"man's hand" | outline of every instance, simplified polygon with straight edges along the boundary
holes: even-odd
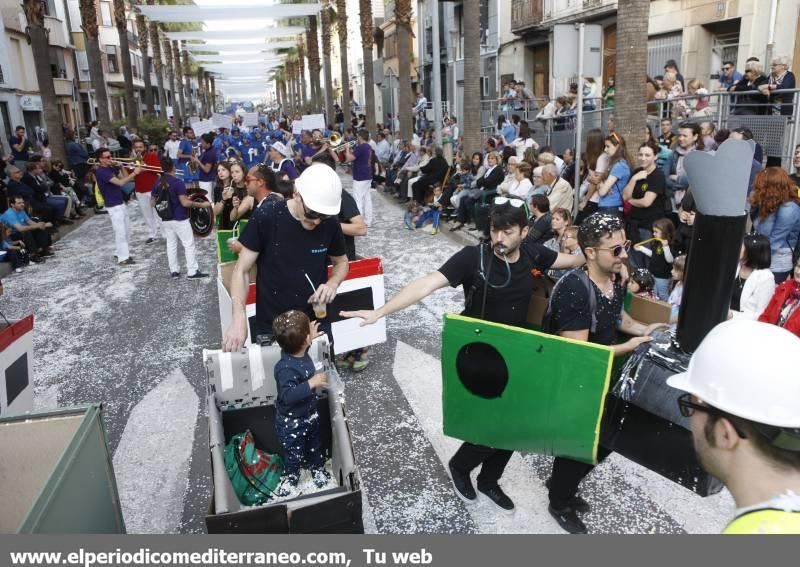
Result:
[[[320,372],[315,374],[309,379],[308,384],[311,389],[314,389],[318,387],[326,387],[328,384],[327,380],[327,376],[324,372]]]
[[[238,240],[229,240],[227,243],[228,249],[233,253],[238,255],[241,251],[243,247],[243,246]]]
[[[135,167],[132,173],[132,174],[135,178],[140,172],[141,174],[142,168],[137,166],[138,167]]]
[[[380,317],[375,310],[360,310],[358,311],[341,311],[340,316],[347,318],[359,318],[363,319],[360,325],[361,327],[374,324]]]
[[[650,336],[656,331],[660,329],[666,329],[670,327],[670,325],[666,323],[654,323],[645,327],[643,334],[643,336]]]
[[[630,351],[632,351],[642,344],[652,341],[652,337],[648,336],[641,336],[639,337],[632,337],[626,342],[626,346],[630,348]]]
[[[327,304],[332,302],[336,296],[338,286],[335,286],[329,282],[321,284],[317,289],[316,292],[309,297],[308,302],[324,303]]]
[[[247,320],[242,312],[234,314],[234,315],[228,328],[223,338],[222,345],[223,352],[237,352],[241,351],[247,338]]]

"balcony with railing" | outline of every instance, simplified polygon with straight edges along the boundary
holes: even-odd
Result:
[[[512,33],[520,33],[528,30],[541,24],[544,12],[544,0],[512,0],[511,13],[511,29]]]
[[[49,16],[44,16],[44,25],[47,30],[50,45],[65,48],[69,46],[69,42],[66,35],[63,21],[57,18]]]

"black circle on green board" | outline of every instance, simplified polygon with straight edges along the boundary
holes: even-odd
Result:
[[[507,387],[509,376],[508,368],[504,359],[498,350],[491,345],[481,342],[474,342],[464,345],[459,351],[456,358],[456,369],[458,377],[466,389],[476,396],[487,399],[499,398]]]

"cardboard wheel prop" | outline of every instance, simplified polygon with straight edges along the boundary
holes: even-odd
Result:
[[[206,237],[213,231],[214,225],[213,209],[203,208],[201,209],[189,209],[189,219],[194,235],[201,237]],[[189,199],[195,202],[200,202],[207,201],[206,197],[201,193],[189,194]]]
[[[443,409],[444,432],[449,436],[490,447],[567,457],[589,463],[596,463],[602,414],[613,366],[613,350],[609,347],[575,341],[515,327],[450,314],[445,316],[442,341]]]

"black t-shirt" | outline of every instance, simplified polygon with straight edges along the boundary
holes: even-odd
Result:
[[[586,286],[581,277],[575,272],[570,272],[563,276],[554,290],[554,295],[552,299],[552,324],[553,334],[559,334],[564,331],[577,331],[591,329],[592,321],[590,307],[590,301]],[[622,315],[624,300],[624,288],[615,282],[613,299],[607,298],[592,281],[592,286],[596,299],[596,309],[595,314],[597,322],[595,332],[589,335],[589,342],[605,345],[611,345],[615,342],[617,327]]]
[[[630,216],[631,220],[635,221],[643,228],[649,228],[649,225],[665,216],[665,189],[666,185],[664,173],[660,168],[657,168],[644,179],[637,180],[632,195],[632,199],[641,199],[648,193],[656,193],[655,199],[651,205],[645,208],[637,207],[632,207]]]
[[[346,251],[342,231],[338,220],[334,218],[326,219],[313,230],[307,230],[291,215],[286,201],[276,201],[257,208],[252,214],[246,229],[240,237],[240,242],[249,249],[259,253],[257,264],[256,334],[271,334],[271,328],[274,317],[288,310],[297,309],[311,315],[312,311],[308,299],[312,293],[306,274],[316,287],[327,281],[327,256],[346,256]]]
[[[511,271],[511,282],[502,289],[488,287],[485,311],[483,320],[520,327],[525,326],[527,318],[527,312],[534,284],[533,268],[543,272],[551,267],[558,257],[557,253],[541,245],[524,242],[520,250],[521,254],[517,261],[509,264]],[[469,300],[470,291],[477,284],[470,304],[466,305],[463,314],[475,318],[480,318],[484,284],[479,275],[479,246],[470,246],[459,251],[437,270],[446,277],[452,287],[464,286],[465,302]],[[489,282],[498,287],[504,284],[508,276],[508,271],[504,262],[485,246],[481,246],[484,257],[485,270],[489,275]]]
[[[213,196],[214,203],[223,202],[223,208],[220,214],[220,228],[224,230],[229,230],[233,228],[235,221],[231,221],[231,213],[233,209],[233,198],[226,200],[223,199],[223,193],[224,189],[221,185],[217,184],[214,189]],[[247,196],[247,192],[245,188],[238,188],[234,187],[234,195],[241,201]],[[239,217],[239,220],[244,219],[248,219],[252,211],[248,211],[243,215]]]
[[[342,191],[342,198],[340,212],[338,216],[340,223],[345,224],[350,224],[351,219],[361,214],[354,199],[350,193],[346,191]],[[354,261],[356,257],[355,241],[354,236],[344,235],[344,238],[347,255],[349,261]]]

